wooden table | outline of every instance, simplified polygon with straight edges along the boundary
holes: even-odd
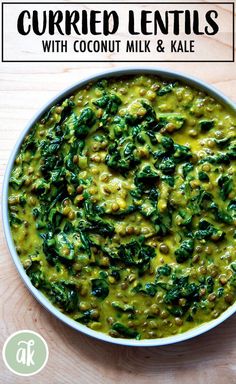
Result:
[[[156,348],[135,348],[111,345],[88,337],[71,329],[56,319],[43,308],[36,301],[24,286],[14,266],[9,253],[1,225],[0,236],[0,295],[1,299],[0,326],[0,348],[11,333],[21,329],[29,329],[37,331],[43,335],[48,343],[50,352],[48,364],[37,376],[27,378],[18,377],[6,369],[1,359],[0,364],[0,382],[6,384],[30,383],[45,384],[65,384],[118,383],[127,384],[131,382],[139,383],[184,384],[198,383],[203,384],[236,384],[236,338],[235,334],[236,316],[232,317],[223,324],[204,335],[176,345]],[[1,119],[0,138],[0,176],[2,181],[8,157],[20,133],[31,116],[49,99],[64,88],[87,75],[103,69],[118,66],[113,63],[39,63],[1,63],[1,100],[0,113]],[[215,86],[236,102],[236,68],[235,63],[168,63],[168,67],[163,62],[154,66],[180,70],[200,78]]]

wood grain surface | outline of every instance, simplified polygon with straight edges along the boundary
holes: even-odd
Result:
[[[36,301],[25,287],[18,274],[10,256],[6,243],[1,222],[0,235],[0,295],[1,299],[0,316],[0,348],[10,334],[21,329],[30,329],[38,332],[43,335],[49,346],[49,359],[45,369],[35,376],[26,378],[16,376],[8,370],[0,358],[0,384],[34,383],[39,384],[111,384],[118,383],[127,384],[131,382],[149,384],[236,384],[236,337],[235,333],[236,317],[232,317],[216,328],[206,334],[182,343],[166,347],[138,348],[116,346],[95,340],[71,329],[56,319],[41,306]],[[0,183],[2,184],[6,164],[11,151],[20,133],[27,122],[44,103],[64,88],[88,75],[104,69],[116,66],[123,66],[113,63],[57,63],[1,63],[0,83],[1,91],[0,116],[1,120],[0,131]],[[167,63],[157,63],[155,67],[163,67],[178,70],[195,76],[215,86],[236,102],[236,63]],[[143,63],[138,66],[149,66]]]

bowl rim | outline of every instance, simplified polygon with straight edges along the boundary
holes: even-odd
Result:
[[[142,74],[153,75],[166,79],[175,79],[201,90],[212,96],[231,109],[236,110],[236,105],[219,90],[203,81],[192,76],[178,71],[168,69],[145,66],[131,66],[127,67],[118,67],[111,69],[106,69],[98,73],[87,76],[58,93],[36,112],[22,131],[11,153],[5,170],[2,193],[2,215],[4,232],[8,247],[13,261],[20,276],[24,283],[32,294],[42,306],[58,319],[72,328],[94,338],[114,344],[139,347],[162,346],[176,343],[184,341],[205,333],[220,324],[236,312],[236,302],[221,314],[218,318],[202,324],[183,333],[166,337],[153,339],[143,339],[139,340],[118,338],[114,338],[104,333],[93,330],[84,325],[77,322],[64,314],[56,307],[36,288],[32,284],[24,269],[16,250],[11,234],[8,216],[8,196],[9,180],[16,156],[26,135],[31,128],[51,106],[74,93],[77,90],[81,88],[89,82],[93,82],[103,78],[110,78]]]

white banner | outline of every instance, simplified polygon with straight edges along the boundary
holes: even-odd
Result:
[[[143,3],[72,3],[2,3],[2,21],[3,25],[2,44],[2,61],[20,61],[24,62],[45,61],[91,61],[95,62],[104,61],[140,62],[179,61],[234,61],[234,46],[233,3]]]

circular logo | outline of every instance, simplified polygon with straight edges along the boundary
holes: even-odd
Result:
[[[6,341],[3,347],[2,353],[4,362],[8,369],[14,373],[21,376],[29,376],[34,375],[41,371],[47,363],[48,357],[48,347],[46,342],[43,337],[39,334],[33,331],[29,330],[22,330],[12,334]]]

